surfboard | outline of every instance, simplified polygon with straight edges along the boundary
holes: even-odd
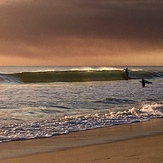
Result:
[[[152,84],[152,82],[150,82],[146,80],[145,79],[145,84]],[[141,83],[142,83],[142,81],[138,81]]]

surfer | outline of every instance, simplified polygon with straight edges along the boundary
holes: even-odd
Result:
[[[142,87],[145,87],[145,84],[151,84],[153,83],[146,80],[143,78],[141,78],[143,79],[139,82],[142,83]]]
[[[145,81],[143,77],[141,83],[142,83],[142,87],[145,87]]]
[[[129,71],[128,73],[128,68],[123,69],[125,70],[125,74],[126,74],[128,80]]]

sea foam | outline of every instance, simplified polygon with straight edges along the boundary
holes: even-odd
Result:
[[[17,140],[22,140],[38,138],[49,137],[57,135],[66,134],[70,132],[87,130],[92,129],[105,127],[110,126],[126,124],[145,121],[149,120],[152,118],[162,118],[163,116],[163,102],[161,103],[157,103],[145,104],[140,107],[142,108],[136,108],[134,107],[128,110],[121,111],[115,112],[111,112],[107,114],[96,114],[92,115],[90,114],[83,116],[75,116],[77,117],[70,116],[66,116],[62,118],[58,118],[49,120],[45,120],[33,122],[23,123],[17,123],[1,124],[0,127],[0,142],[12,141]]]

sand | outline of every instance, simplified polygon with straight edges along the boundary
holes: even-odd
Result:
[[[73,132],[69,134],[57,136],[50,138],[38,139],[23,141],[17,141],[6,143],[0,143],[0,163],[37,163],[95,163],[110,163],[120,163],[118,162],[127,163],[134,163],[138,162],[143,163],[151,163],[155,162],[159,163],[163,162],[163,120],[162,118],[156,119],[145,122],[114,126],[104,128],[85,131],[79,132]]]

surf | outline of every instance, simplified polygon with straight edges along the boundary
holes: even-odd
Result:
[[[70,71],[56,71],[38,72],[26,72],[14,74],[15,77],[26,83],[48,82],[82,82],[101,81],[110,81],[121,80],[125,80],[127,79],[125,74],[123,70],[80,70],[72,70]],[[163,76],[163,72],[157,72],[139,71],[131,71],[130,73],[133,77],[134,75],[134,79],[139,79],[144,78],[148,79],[157,78],[162,78]]]
[[[103,81],[109,81],[137,79],[146,78],[144,79],[163,78],[163,71],[162,67],[160,68],[155,67],[151,70],[150,67],[129,67],[129,73],[127,77],[125,71],[124,67],[15,67],[17,68],[9,67],[5,68],[1,67],[0,79],[0,83],[31,83],[37,83],[58,82],[82,82]]]
[[[124,70],[90,70],[86,69],[88,70],[78,70],[58,71],[45,71],[29,72],[25,72],[9,74],[0,74],[0,83],[38,83],[57,82],[83,82],[102,81],[113,81],[120,80],[137,79],[146,78],[144,79],[163,78],[163,72],[156,72],[139,70],[137,71],[130,71],[129,75],[130,75],[131,78],[127,78],[125,74]]]
[[[57,135],[67,134],[71,132],[74,132],[87,130],[99,128],[111,126],[127,124],[140,122],[147,121],[153,118],[162,118],[163,114],[162,110],[163,104],[162,102],[158,103],[154,102],[156,103],[150,103],[144,104],[140,107],[134,107],[130,109],[121,111],[114,112],[110,112],[107,114],[91,114],[80,116],[73,117],[71,116],[66,116],[62,118],[51,119],[39,121],[24,123],[17,123],[1,124],[0,127],[0,132],[1,136],[0,138],[0,142],[5,142],[19,140],[25,140],[37,138],[44,138],[51,137]]]
[[[0,83],[3,84],[10,84],[17,83],[21,83],[21,80],[14,75],[6,74],[0,74]]]

